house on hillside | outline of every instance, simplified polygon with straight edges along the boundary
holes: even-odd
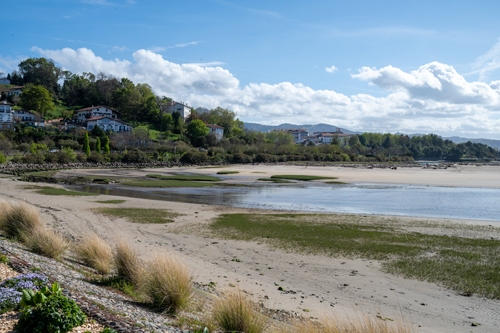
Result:
[[[161,106],[161,112],[164,113],[168,113],[172,114],[175,112],[179,112],[182,118],[185,120],[191,115],[191,107],[189,107],[187,103],[171,101],[166,104]]]
[[[217,140],[219,141],[223,139],[224,129],[224,127],[218,125],[212,124],[206,124],[210,131],[210,133],[214,133]]]
[[[5,90],[5,93],[9,96],[13,95],[15,96],[19,96],[24,88],[24,86],[15,86],[17,87],[12,87],[8,89]]]
[[[12,106],[14,106],[15,105],[6,101],[2,101],[1,103],[0,101],[0,129],[9,129],[13,128],[14,123],[13,122],[14,116],[12,110]]]
[[[86,125],[87,130],[92,130],[96,126],[98,126],[104,131],[110,130],[116,132],[129,131],[133,131],[133,127],[127,123],[121,120],[114,118],[106,116],[96,116],[98,117],[93,117],[86,120],[87,126]]]
[[[272,131],[289,133],[294,137],[294,141],[297,143],[302,143],[309,135],[309,131],[304,128],[298,128],[296,129],[273,129]]]
[[[75,111],[77,120],[77,122],[84,122],[93,117],[108,117],[114,119],[118,119],[118,115],[120,112],[106,106],[92,106]]]
[[[7,77],[0,77],[0,84],[3,84],[10,85],[10,80],[7,79]]]
[[[28,126],[38,127],[40,122],[41,123],[43,124],[43,120],[35,113],[31,111],[30,111],[22,109],[18,110],[13,110],[14,112],[14,122],[16,123],[20,123],[24,124]]]

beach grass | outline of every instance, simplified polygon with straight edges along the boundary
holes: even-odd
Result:
[[[237,174],[240,172],[238,171],[220,171],[216,173],[219,174],[223,174],[221,175],[228,174]]]
[[[111,248],[107,241],[103,239],[94,233],[92,233],[83,237],[82,241],[74,246],[74,249],[80,259],[88,266],[93,268],[101,274],[109,274],[112,269],[113,263],[113,253]]]
[[[500,241],[489,237],[465,237],[466,232],[459,236],[451,236],[440,234],[439,224],[433,227],[431,223],[424,223],[429,233],[417,232],[399,226],[400,220],[396,218],[382,220],[376,217],[368,217],[347,215],[319,214],[222,214],[211,225],[212,232],[223,238],[251,241],[264,241],[274,247],[295,252],[329,255],[339,257],[371,259],[380,260],[384,271],[394,274],[435,283],[456,290],[465,295],[475,294],[500,300]],[[492,228],[492,233],[500,233],[498,229]]]
[[[125,202],[128,200],[106,200],[104,201],[92,201],[94,202],[104,204],[120,204]]]
[[[141,187],[159,188],[192,187],[203,187],[214,186],[218,184],[212,183],[208,183],[196,181],[191,181],[169,180],[156,180],[158,181],[150,180],[131,180],[123,182],[119,184],[123,185]]]
[[[328,184],[347,184],[347,183],[339,181],[328,181],[324,183]]]
[[[180,216],[182,216],[182,214],[175,213],[168,210],[160,209],[132,208],[112,208],[105,207],[101,208],[95,208],[91,210],[104,215],[121,218],[124,218],[133,223],[148,224],[162,224],[167,223],[174,222],[173,218]]]
[[[52,177],[56,175],[59,171],[57,170],[50,170],[48,171],[43,171],[31,172],[24,174],[27,175],[31,176],[46,177]]]
[[[270,178],[282,179],[299,180],[304,181],[319,180],[332,179],[336,179],[339,177],[323,177],[319,176],[301,175],[274,175]]]
[[[40,194],[47,195],[52,195],[59,196],[57,195],[76,196],[97,196],[98,194],[74,191],[70,191],[60,188],[55,188],[48,186],[27,185],[22,188],[27,189],[38,190],[35,192]]]
[[[294,183],[294,182],[277,178],[259,178],[256,180],[262,181],[266,181],[276,183]]]
[[[145,177],[151,178],[155,178],[163,180],[168,180],[189,181],[220,181],[221,179],[217,177],[200,175],[176,175],[168,176],[152,174],[149,174]]]

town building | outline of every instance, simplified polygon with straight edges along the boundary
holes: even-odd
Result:
[[[161,106],[161,112],[164,113],[168,113],[172,114],[175,112],[179,112],[182,118],[185,120],[191,115],[191,107],[189,107],[187,103],[171,101],[172,102],[167,102],[167,104]]]
[[[5,90],[5,92],[7,95],[8,96],[14,95],[15,96],[19,96],[24,88],[24,86],[15,86],[17,87],[12,87],[8,89]]]
[[[12,106],[15,105],[6,101],[2,101],[1,103],[0,101],[0,129],[9,129],[13,128],[14,123],[13,122],[13,117]]]
[[[289,133],[294,137],[294,141],[297,143],[301,143],[309,136],[309,132],[307,129],[303,128],[299,128],[295,129],[273,129],[272,131],[278,132],[282,132]]]
[[[76,117],[78,122],[84,122],[93,117],[109,117],[113,119],[118,119],[118,115],[120,112],[106,106],[91,106],[93,107],[89,107],[81,109],[76,111]]]
[[[133,127],[127,123],[121,120],[114,118],[106,116],[96,116],[98,117],[93,117],[86,120],[87,126],[86,125],[87,130],[92,130],[96,126],[100,127],[104,131],[110,130],[116,132],[129,131],[133,131]]]
[[[217,140],[219,141],[223,139],[224,129],[224,127],[218,125],[212,124],[206,124],[210,131],[210,133],[214,133]]]
[[[13,104],[3,100],[0,104],[0,129],[13,129],[15,124],[24,124],[30,126],[38,127],[40,122],[43,122],[43,120],[33,112],[26,110],[21,109],[19,110],[13,110],[12,108]]]

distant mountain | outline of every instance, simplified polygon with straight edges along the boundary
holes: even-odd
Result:
[[[274,126],[270,125],[264,125],[256,123],[245,122],[245,129],[256,131],[267,132],[274,129],[296,129],[300,127],[308,130],[311,134],[314,132],[336,132],[337,126],[327,124],[305,125],[296,125],[287,123],[279,125]],[[348,134],[361,134],[361,132],[354,132],[347,129],[341,128],[341,132]]]
[[[500,140],[490,139],[480,139],[466,138],[454,136],[452,137],[441,137],[445,140],[447,139],[455,143],[464,143],[470,141],[474,143],[479,143],[487,145],[493,148],[495,148],[500,149]]]

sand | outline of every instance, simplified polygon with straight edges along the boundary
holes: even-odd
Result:
[[[254,242],[231,241],[208,238],[200,231],[219,214],[240,212],[259,213],[264,211],[110,196],[88,197],[45,196],[21,188],[24,183],[5,178],[0,178],[0,200],[25,200],[39,207],[45,220],[53,227],[77,238],[91,230],[113,242],[117,237],[124,237],[137,245],[143,259],[148,259],[155,250],[174,254],[182,258],[188,264],[197,282],[204,283],[217,282],[217,287],[226,288],[236,285],[251,294],[255,301],[263,302],[267,307],[295,312],[307,317],[316,317],[330,313],[338,314],[363,312],[374,316],[380,313],[383,317],[397,320],[402,317],[414,324],[418,332],[496,332],[500,324],[500,301],[473,296],[466,297],[435,284],[398,277],[381,272],[379,261],[337,259],[318,255],[305,255],[270,249],[267,245]],[[230,177],[249,177],[260,178],[280,174],[303,174],[339,177],[342,182],[388,183],[451,186],[500,187],[500,167],[466,167],[462,169],[433,170],[414,168],[391,170],[340,168],[336,167],[306,167],[257,165],[240,165],[216,169],[181,168],[136,170],[68,170],[61,173],[68,175],[83,174],[133,176],[143,176],[148,173],[191,172],[202,174],[213,174],[221,170],[232,170],[241,172]],[[96,207],[162,208],[185,214],[175,219],[174,223],[163,225],[134,224],[122,219],[103,216],[90,211]],[[117,205],[98,204],[94,200],[127,199],[127,202]],[[281,293],[276,284],[287,290],[294,290],[296,294]],[[472,322],[481,323],[480,327],[471,327]],[[476,221],[461,221],[461,223],[485,223]],[[232,261],[235,257],[242,262]]]

